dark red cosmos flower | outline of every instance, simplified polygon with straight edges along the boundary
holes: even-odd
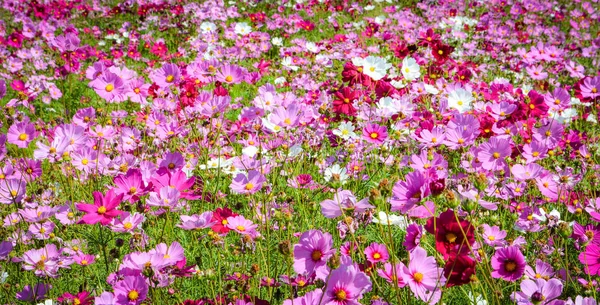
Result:
[[[425,32],[421,32],[419,33],[418,44],[420,46],[432,46],[440,43],[440,35],[436,34],[433,29],[429,28]]]
[[[476,273],[475,267],[476,263],[473,259],[466,255],[461,255],[451,254],[445,265],[444,270],[444,274],[447,279],[446,286],[449,287],[455,286],[459,286],[470,283],[472,276]]]
[[[521,102],[520,108],[526,109],[528,117],[535,117],[539,118],[547,115],[549,107],[545,102],[544,96],[539,94],[535,90],[531,90],[528,94],[529,99],[529,103]]]
[[[308,31],[312,31],[315,27],[315,25],[311,22],[307,20],[304,20],[299,22],[295,25],[298,27]]]
[[[16,48],[21,48],[24,36],[19,32],[13,32],[7,37],[6,42],[7,45]]]
[[[455,76],[455,80],[462,83],[466,83],[469,82],[472,76],[472,72],[469,69],[463,68],[457,72]]]
[[[193,80],[189,79],[182,83],[181,88],[180,100],[183,108],[190,106],[193,106],[195,100],[198,95],[198,91],[197,91],[195,82]]]
[[[357,111],[352,102],[360,96],[360,91],[356,90],[356,91],[348,87],[344,87],[336,92],[335,93],[336,100],[333,101],[333,111],[337,114],[344,114],[350,116],[355,116]]]
[[[447,260],[453,253],[458,255],[468,253],[470,249],[469,247],[475,242],[474,233],[474,228],[469,221],[459,217],[457,221],[454,211],[449,209],[438,216],[429,218],[425,226],[425,228],[429,233],[434,235],[436,239],[436,248],[443,256]]]
[[[362,67],[356,67],[352,62],[348,62],[344,65],[344,69],[342,73],[343,81],[348,82],[350,86],[357,84],[362,84],[367,87],[371,87],[372,79],[364,74],[363,75]]]
[[[427,68],[427,73],[425,76],[425,82],[429,84],[433,84],[439,79],[443,77],[443,75],[444,71],[437,65],[432,65]]]
[[[454,51],[454,47],[440,43],[439,43],[432,45],[432,54],[438,63],[442,64],[448,60],[450,55]]]
[[[494,134],[492,131],[493,126],[496,121],[492,116],[486,113],[479,116],[478,117],[480,124],[480,134],[479,136],[483,138],[489,138]]]
[[[227,223],[227,218],[231,216],[238,216],[238,214],[233,212],[232,210],[226,207],[222,208],[217,208],[213,213],[213,215],[211,221],[217,223],[210,228],[215,232],[219,234],[225,234],[229,232],[231,230],[227,227],[228,221]]]

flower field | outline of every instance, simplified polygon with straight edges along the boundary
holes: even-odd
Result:
[[[27,0],[2,0],[0,15],[0,246],[0,304],[139,305],[359,305],[441,304],[598,305],[600,297],[600,2],[596,0],[551,1],[533,0],[280,0],[200,1],[178,0]]]

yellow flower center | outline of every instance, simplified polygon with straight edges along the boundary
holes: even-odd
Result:
[[[246,229],[244,226],[240,225],[239,225],[235,228],[239,231],[240,231],[244,232]]]
[[[88,261],[84,259],[84,260],[81,261],[81,265],[87,265],[88,263]]]
[[[373,254],[373,258],[376,259],[380,259],[381,258],[381,254],[377,252]]]
[[[493,241],[495,240],[495,237],[493,236],[488,236],[488,240]]]
[[[370,70],[372,72],[376,71],[375,70],[375,67],[370,67],[369,71]]]
[[[255,186],[251,183],[247,183],[245,186],[245,189],[248,190],[252,190],[254,187]]]
[[[18,138],[21,141],[26,141],[28,139],[28,135],[25,133],[21,133]]]
[[[130,229],[134,226],[133,225],[131,222],[127,222],[124,224],[124,228],[129,230]]]
[[[345,291],[344,290],[340,290],[335,293],[336,300],[341,301],[343,301],[347,299],[347,295]]]
[[[173,82],[174,78],[174,77],[173,75],[169,75],[166,77],[166,81],[169,83]]]
[[[225,77],[225,81],[228,82],[232,82],[233,78],[232,76],[228,75],[229,76]]]
[[[99,208],[98,206],[97,213],[102,215],[102,214],[106,213],[107,210],[105,206],[100,206]]]
[[[137,291],[133,290],[129,292],[127,296],[130,301],[136,301],[139,297],[139,293]]]
[[[81,162],[83,165],[87,165],[89,163],[88,159],[82,159]]]
[[[311,257],[313,261],[317,261],[321,260],[322,256],[322,252],[319,250],[313,250],[312,254],[311,252]]]
[[[414,273],[413,276],[414,280],[418,283],[422,283],[420,282],[422,281],[424,276],[423,275],[422,273],[418,272]]]
[[[114,85],[112,84],[107,84],[105,88],[106,91],[109,92],[113,91],[114,89]]]
[[[378,133],[373,132],[373,133],[370,134],[370,137],[373,139],[377,139],[378,137]]]
[[[538,152],[533,152],[532,155],[534,157],[538,157],[540,153]]]
[[[445,236],[447,241],[451,243],[454,243],[456,241],[457,237],[454,233],[447,233]]]
[[[497,159],[500,157],[500,153],[496,152],[494,152],[493,155],[494,158]]]

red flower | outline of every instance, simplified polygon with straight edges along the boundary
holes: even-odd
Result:
[[[474,227],[466,219],[457,218],[452,210],[450,209],[440,214],[438,218],[432,217],[427,221],[425,228],[429,233],[434,235],[436,239],[436,249],[447,259],[453,254],[459,255],[460,254],[468,253],[470,249],[468,248],[475,242],[474,233]]]
[[[418,45],[421,46],[431,46],[436,45],[440,43],[440,35],[436,34],[433,29],[430,28],[425,31],[427,32],[421,32],[420,31],[418,41],[419,39]]]
[[[357,111],[352,102],[359,97],[359,91],[355,91],[348,87],[345,87],[335,93],[336,100],[333,101],[333,109],[335,113],[339,114],[343,114],[351,116],[355,115]]]
[[[440,43],[432,45],[432,54],[434,57],[440,64],[446,62],[449,58],[450,54],[454,51],[454,47]]]
[[[475,273],[475,267],[476,263],[473,259],[466,255],[458,255],[452,254],[445,264],[444,271],[444,275],[447,279],[446,286],[449,287],[456,286],[460,286],[471,282],[471,278]]]
[[[225,234],[229,232],[230,230],[227,226],[227,218],[233,216],[238,216],[238,214],[234,213],[231,209],[224,207],[226,208],[218,208],[213,212],[213,216],[211,221],[217,223],[210,228],[215,232],[219,234]]]

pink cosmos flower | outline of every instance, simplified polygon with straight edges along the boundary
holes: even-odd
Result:
[[[208,211],[199,215],[195,214],[190,216],[184,215],[180,215],[181,224],[176,225],[185,230],[198,230],[211,227],[217,223],[212,220],[213,216],[213,211]]]
[[[119,175],[114,178],[114,182],[116,186],[114,189],[116,195],[123,195],[123,200],[132,203],[139,201],[140,197],[146,194],[150,190],[152,189],[152,184],[146,186],[143,181],[141,171],[138,169],[129,169],[125,175]]]
[[[544,72],[543,67],[541,66],[530,66],[526,67],[526,69],[527,72],[533,80],[542,80],[547,78],[548,77],[548,73]]]
[[[435,304],[441,297],[441,292],[440,288],[445,285],[446,279],[443,274],[443,268],[438,267],[434,257],[428,256],[425,250],[417,246],[410,254],[410,262],[408,266],[403,266],[400,272],[404,282],[408,285],[415,296],[430,304]]]
[[[230,187],[233,192],[240,194],[253,194],[260,190],[265,182],[267,181],[264,175],[262,175],[259,171],[253,170],[249,170],[247,176],[242,173],[237,174],[235,178],[231,181]]]
[[[101,98],[105,99],[108,103],[115,102],[122,102],[125,98],[125,93],[126,89],[124,81],[117,75],[109,71],[104,71],[104,73],[100,76],[90,83],[91,86]]]
[[[392,190],[393,197],[390,199],[391,207],[391,211],[400,211],[401,213],[405,213],[411,209],[424,198],[430,195],[429,184],[421,172],[415,171],[406,175],[406,181],[398,181],[394,186]]]
[[[8,130],[7,135],[7,139],[8,143],[14,144],[21,148],[27,148],[30,142],[35,139],[36,133],[34,124],[27,122],[17,122],[12,124]]]
[[[491,260],[493,271],[491,275],[494,278],[501,278],[507,281],[513,282],[521,278],[524,273],[526,265],[525,259],[519,248],[516,246],[510,246],[508,247],[498,249]]]
[[[369,124],[363,128],[363,139],[370,143],[377,144],[382,144],[388,136],[387,129],[385,126],[381,126],[376,124]]]
[[[368,276],[360,270],[356,264],[353,264],[349,257],[344,257],[342,265],[337,269],[331,272],[331,274],[327,282],[327,286],[322,299],[322,305],[360,305],[359,301],[363,296],[363,294],[371,290],[371,282]]]
[[[477,152],[477,157],[482,164],[482,167],[487,170],[497,171],[502,170],[506,170],[508,165],[505,160],[506,157],[510,156],[511,150],[510,141],[507,139],[502,139],[497,137],[493,137],[489,139],[489,141],[484,143],[480,145],[480,149],[478,153]]]
[[[176,64],[168,63],[163,65],[160,69],[154,71],[149,75],[150,79],[160,87],[164,88],[173,85],[177,85],[181,80],[181,72],[179,68]]]
[[[589,244],[585,249],[585,251],[581,252],[578,257],[580,262],[584,265],[584,269],[586,273],[590,275],[600,275],[600,246],[596,244]]]
[[[506,231],[502,230],[497,226],[492,227],[486,224],[481,225],[483,226],[484,231],[482,234],[485,243],[491,246],[503,246],[507,243],[504,239],[507,235]]]
[[[389,254],[387,249],[385,245],[383,244],[375,243],[371,243],[366,249],[365,247],[364,254],[365,254],[368,261],[372,263],[386,262],[389,258]]]
[[[21,202],[25,196],[26,192],[26,183],[21,179],[2,179],[0,182],[0,203],[8,204],[17,203]]]
[[[123,194],[119,195],[115,194],[113,188],[104,195],[100,192],[93,192],[94,204],[77,204],[76,207],[81,211],[86,213],[78,223],[94,224],[99,222],[102,225],[108,225],[112,219],[120,215],[122,212],[116,209],[121,203],[123,198]]]
[[[390,263],[385,263],[382,269],[377,270],[378,275],[383,278],[389,283],[399,287],[403,287],[407,284],[404,282],[400,272],[406,266],[401,262],[394,265]]]
[[[223,83],[232,84],[237,84],[244,80],[246,72],[244,69],[236,65],[232,65],[226,64],[221,67],[215,75],[217,80]]]
[[[59,258],[59,253],[56,245],[52,244],[47,244],[44,248],[38,249],[29,250],[24,253],[21,259],[23,263],[22,269],[27,270],[34,270],[35,275],[42,277],[42,276],[57,277],[59,268],[58,264]]]
[[[252,237],[258,236],[260,234],[255,230],[258,226],[251,221],[247,219],[240,215],[236,216],[231,216],[227,218],[227,227],[232,230],[240,234],[244,235],[248,235]]]
[[[328,218],[335,218],[341,216],[346,211],[351,211],[354,213],[359,214],[365,212],[366,210],[374,208],[374,206],[369,204],[367,197],[359,201],[357,199],[353,193],[349,190],[341,190],[334,194],[333,200],[329,199],[325,200],[321,203],[321,210],[324,216]]]
[[[551,302],[561,295],[563,288],[562,282],[558,279],[551,279],[547,281],[543,279],[536,279],[534,280],[528,279],[521,282],[520,286],[522,291],[514,293],[511,297],[514,300],[519,304],[534,304],[538,305],[551,304],[562,304],[562,300],[557,303]]]
[[[148,285],[145,280],[143,276],[125,276],[124,279],[118,282],[114,286],[114,296],[117,304],[132,305],[137,305],[146,299],[148,291]]]
[[[327,232],[324,233],[318,230],[310,230],[305,232],[301,235],[298,243],[294,247],[294,271],[299,274],[303,274],[310,275],[315,274],[316,278],[324,280],[328,277],[329,271],[327,264],[328,259],[335,253],[335,249],[332,248],[333,244],[333,240],[331,234]]]

